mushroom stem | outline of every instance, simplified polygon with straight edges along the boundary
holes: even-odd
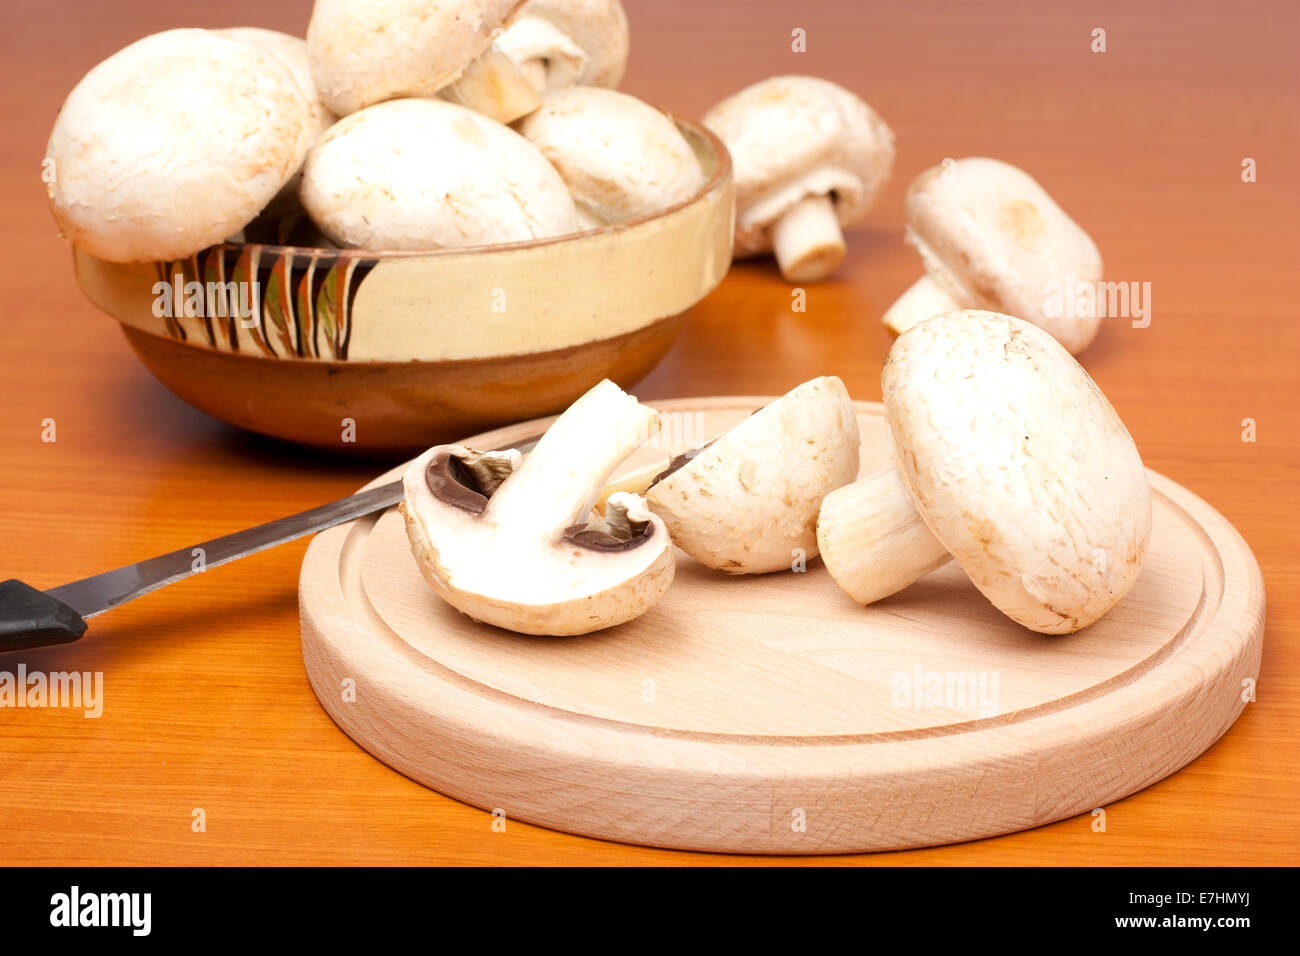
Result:
[[[554,422],[520,466],[489,500],[486,511],[500,527],[512,529],[512,534],[542,537],[559,537],[568,527],[585,519],[615,468],[636,448],[659,428],[659,413],[642,404],[606,379],[585,394]]]
[[[916,508],[897,468],[890,468],[831,492],[822,501],[816,534],[822,559],[835,582],[858,603],[870,604],[904,588],[950,559],[950,553],[928,529]]]
[[[518,64],[520,71],[539,94],[546,89],[548,84],[548,68],[545,60],[534,58]]]
[[[456,81],[439,91],[442,98],[476,111],[500,123],[507,124],[534,111],[541,104],[536,91],[511,58],[497,49],[490,47],[469,65]]]
[[[660,461],[635,469],[604,485],[600,491],[595,506],[598,510],[603,507],[611,495],[621,492],[639,495],[644,495],[656,477],[668,467],[670,459],[666,458]]]
[[[845,255],[845,245],[833,202],[827,195],[805,197],[777,220],[772,227],[773,250],[782,275],[792,282],[815,281],[826,277],[838,267]]]
[[[496,47],[514,60],[539,94],[551,85],[561,86],[573,84],[582,73],[587,63],[587,54],[568,34],[543,17],[524,15],[513,22],[496,41]]]
[[[882,320],[887,330],[894,336],[900,335],[916,324],[933,316],[963,308],[962,304],[955,299],[927,273],[919,279],[894,302],[885,313]]]

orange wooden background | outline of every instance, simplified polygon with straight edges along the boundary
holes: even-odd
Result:
[[[1296,549],[1300,522],[1300,322],[1295,318],[1300,130],[1297,7],[1279,2],[1095,3],[658,2],[630,0],[634,53],[624,89],[671,110],[696,117],[721,96],[773,72],[804,72],[833,78],[864,95],[899,134],[895,178],[870,222],[850,233],[850,258],[834,281],[809,287],[807,313],[790,311],[791,292],[769,263],[740,265],[697,310],[677,348],[636,391],[643,398],[729,393],[778,393],[815,374],[840,374],[858,399],[879,399],[878,373],[889,344],[878,315],[918,275],[918,260],[902,243],[902,195],[912,175],[947,156],[992,155],[1027,168],[1098,241],[1111,279],[1152,283],[1151,327],[1112,320],[1082,360],[1126,420],[1148,464],[1205,497],[1234,522],[1255,550],[1266,578],[1269,612],[1259,697],[1222,741],[1181,773],[1109,808],[1106,833],[1093,833],[1089,817],[968,845],[850,859],[862,864],[1177,863],[1297,863],[1300,612]],[[26,654],[29,669],[104,671],[103,718],[58,710],[0,710],[0,863],[706,863],[729,859],[613,845],[513,823],[496,834],[487,815],[419,787],[369,757],[333,727],[308,688],[298,650],[296,581],[302,542],[203,575],[95,620],[82,643]],[[0,398],[0,573],[47,587],[348,494],[377,468],[318,457],[237,432],[187,407],[150,379],[112,322],[83,300],[45,204],[38,166],[59,102],[91,65],[141,35],[174,26],[259,25],[302,32],[310,3],[84,1],[11,6],[0,41],[5,148],[0,151]],[[1258,183],[1241,182],[1242,158],[1258,161]],[[1107,30],[1107,53],[1089,52],[1093,28]],[[807,31],[807,53],[790,51],[792,29]],[[57,442],[40,441],[44,418],[56,420]],[[1257,421],[1257,442],[1242,442],[1243,418]],[[193,809],[206,811],[206,833],[191,832]]]

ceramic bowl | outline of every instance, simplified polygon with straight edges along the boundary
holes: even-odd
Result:
[[[149,370],[177,396],[218,419],[257,433],[344,453],[402,454],[508,423],[559,412],[603,377],[629,387],[651,370],[673,344],[688,309],[717,285],[730,265],[733,219],[732,168],[724,145],[705,128],[677,119],[707,173],[704,186],[688,200],[649,216],[563,237],[505,245],[425,252],[338,250],[249,242],[216,245],[182,261],[112,264],[74,247],[76,278],[89,299],[120,322],[129,342]]]

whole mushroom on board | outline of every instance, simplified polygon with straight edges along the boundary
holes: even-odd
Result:
[[[574,87],[545,93],[542,106],[517,124],[520,131],[545,156],[568,186],[584,226],[590,227],[653,213],[692,197],[705,182],[698,158],[673,121],[662,112],[627,94],[596,87]]]
[[[703,122],[724,141],[733,158],[737,211],[734,255],[742,257],[773,251],[783,276],[794,282],[824,279],[840,265],[846,251],[841,227],[862,219],[891,173],[895,153],[893,132],[862,99],[830,81],[804,76],[779,76],[763,80],[725,99],[706,114]]]
[[[830,493],[823,502],[817,531],[823,562],[840,587],[861,604],[880,600],[954,556],[984,595],[1008,617],[1037,632],[1053,634],[1073,633],[1098,619],[1126,595],[1138,578],[1151,531],[1151,497],[1147,477],[1134,442],[1109,402],[1077,362],[1047,332],[1019,319],[990,312],[958,311],[933,317],[912,327],[895,341],[882,374],[883,398],[896,467]]]
[[[577,86],[617,87],[623,78],[629,53],[629,31],[627,19],[620,0],[529,0],[496,41],[496,47],[513,60],[539,93],[549,89]]]
[[[573,201],[558,173],[528,141],[510,129],[464,107],[436,99],[406,99],[385,102],[349,115],[332,127],[306,158],[301,187],[301,201],[316,224],[334,242],[349,248],[418,250],[513,242],[571,233],[579,229]]]
[[[124,48],[93,68],[69,94],[55,123],[47,148],[45,180],[51,209],[63,235],[94,256],[115,263],[183,258],[237,233],[272,200],[300,169],[314,130],[309,103],[288,66],[266,50],[206,30],[179,29],[151,35]]]
[[[798,558],[811,558],[817,555],[816,525],[819,506],[826,494],[854,480],[859,466],[860,437],[854,407],[840,378],[828,376],[808,381],[775,400],[695,452],[677,457],[649,486],[644,494],[651,511],[663,519],[676,545],[704,565],[727,572],[753,574],[791,569]]]
[[[1014,315],[1046,330],[1074,355],[1084,350],[1096,335],[1100,322],[1099,314],[1055,314],[1047,307],[1053,284],[1062,285],[1072,280],[1095,284],[1102,277],[1102,259],[1093,241],[1026,172],[1006,163],[989,158],[965,158],[940,164],[919,174],[909,187],[906,199],[906,240],[919,251],[927,273],[887,310],[882,321],[896,335],[929,316],[958,309],[987,309]]]
[[[493,46],[494,33],[504,26],[522,4],[517,0],[316,0],[308,27],[307,40],[313,78],[326,104],[341,117],[388,99],[441,95],[504,123],[526,114],[539,105],[535,90],[511,59]]]
[[[561,414],[522,462],[518,452],[482,453],[457,445],[435,447],[416,459],[405,471],[403,513],[414,556],[432,589],[455,608],[475,619],[524,634],[573,636],[622,623],[645,612],[656,603],[674,579],[674,550],[664,523],[635,495],[620,492],[608,497],[604,523],[590,522],[591,506],[615,467],[659,427],[659,415],[605,379]]]

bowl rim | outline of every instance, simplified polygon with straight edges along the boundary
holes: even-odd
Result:
[[[690,196],[669,206],[635,217],[576,232],[508,243],[492,243],[470,246],[421,250],[382,250],[285,245],[255,242],[220,242],[207,247],[199,252],[222,249],[233,250],[262,250],[274,255],[291,254],[295,256],[328,256],[332,258],[354,258],[367,260],[457,256],[533,249],[600,235],[621,232],[670,215],[699,201],[722,186],[731,176],[733,163],[729,151],[720,137],[701,122],[697,123],[670,111],[660,110],[679,127],[684,127],[708,144],[715,156],[715,169],[701,187]]]

